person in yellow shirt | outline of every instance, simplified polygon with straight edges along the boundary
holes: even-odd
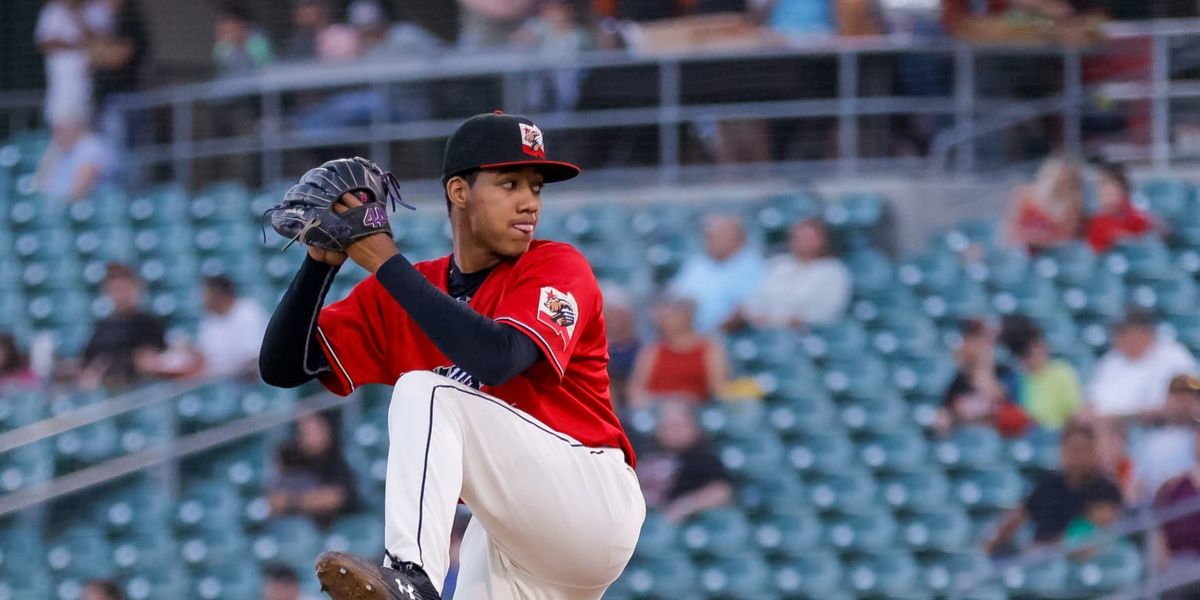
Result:
[[[1019,403],[1038,424],[1047,429],[1059,429],[1080,409],[1082,392],[1078,376],[1074,368],[1066,361],[1052,358],[1049,347],[1039,327],[1031,319],[1016,316],[1006,318],[1003,328],[1002,341],[1016,361],[1020,371]]]

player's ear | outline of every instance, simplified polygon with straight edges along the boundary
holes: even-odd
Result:
[[[455,176],[447,181],[445,191],[448,201],[452,207],[456,207],[460,209],[465,209],[467,201],[467,195],[470,185],[462,176]]]

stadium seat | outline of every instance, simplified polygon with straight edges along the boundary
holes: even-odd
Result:
[[[964,279],[956,286],[948,287],[937,292],[926,296],[922,303],[922,309],[926,315],[941,322],[947,322],[956,324],[960,320],[968,318],[988,315],[995,312],[992,308],[986,291],[982,285],[976,282]]]
[[[1044,559],[1026,566],[1011,566],[1006,568],[1001,575],[1004,585],[1011,593],[1024,595],[1049,596],[1067,591],[1070,571],[1070,564],[1067,559],[1060,557],[1045,557]]]
[[[121,536],[113,541],[112,550],[113,564],[124,574],[153,572],[168,569],[176,559],[174,555],[176,549],[175,540],[166,532],[161,530],[156,532],[142,532]]]
[[[101,186],[94,191],[90,197],[71,203],[67,210],[67,215],[72,225],[77,231],[84,232],[98,228],[124,228],[128,224],[126,207],[128,206],[129,200],[121,189],[113,186]]]
[[[48,442],[39,442],[19,447],[0,455],[0,489],[10,493],[22,488],[49,480],[54,475],[54,462],[52,456],[52,450]]]
[[[925,467],[884,476],[880,481],[883,499],[894,509],[921,512],[944,508],[953,501],[951,497],[951,486],[949,480],[940,469]]]
[[[253,563],[243,561],[209,565],[192,579],[192,597],[201,600],[214,600],[230,598],[252,598],[261,594],[261,584],[258,570]]]
[[[1108,271],[1097,271],[1090,281],[1078,285],[1065,288],[1062,293],[1064,306],[1073,314],[1091,316],[1109,319],[1115,318],[1124,312],[1126,300],[1126,287],[1120,277]]]
[[[1055,313],[1061,310],[1062,306],[1058,292],[1050,281],[1037,277],[1029,277],[1022,281],[1017,281],[1001,289],[992,296],[992,307],[1002,315],[1019,314],[1035,318],[1041,318]]]
[[[915,315],[911,308],[902,310],[887,309],[879,317],[879,331],[872,337],[872,347],[883,356],[888,357],[899,355],[905,357],[921,357],[936,353],[939,342],[937,328],[933,322]]]
[[[787,449],[787,459],[793,467],[802,472],[812,471],[826,473],[836,473],[856,464],[854,445],[846,434],[835,428],[823,430],[813,430],[800,435]]]
[[[785,513],[770,515],[760,520],[754,528],[753,537],[759,551],[765,555],[779,557],[788,560],[820,548],[823,530],[820,517],[805,510],[798,509]]]
[[[781,367],[786,367],[795,361],[799,338],[795,333],[788,329],[756,329],[746,328],[731,334],[728,343],[728,355],[735,364],[746,370]]]
[[[384,532],[376,515],[361,514],[341,517],[334,523],[325,539],[324,548],[330,550],[345,552],[371,560],[380,559],[384,544]]]
[[[95,521],[104,526],[108,533],[113,536],[152,534],[163,534],[170,522],[174,499],[165,496],[154,482],[147,480],[137,480],[120,486],[103,495],[95,501],[94,514]]]
[[[978,549],[969,549],[952,552],[929,554],[922,562],[924,573],[923,579],[927,588],[934,592],[943,593],[953,590],[962,597],[977,597],[981,600],[995,597],[1004,600],[1005,596],[1003,589],[997,590],[991,586],[982,589],[979,583],[993,575],[993,562]],[[982,595],[972,596],[976,591],[981,591]]]
[[[787,598],[801,597],[840,600],[856,597],[845,589],[843,567],[836,554],[828,551],[816,550],[815,551],[791,557],[776,568],[773,577],[778,593]]]
[[[232,419],[240,414],[241,395],[237,386],[231,384],[215,383],[180,396],[176,401],[176,411],[181,420],[180,427],[183,432],[191,432],[225,422]]]
[[[924,598],[920,586],[920,569],[915,559],[908,552],[895,550],[873,552],[859,557],[846,568],[847,585],[861,596],[868,595],[899,600],[909,598]]]
[[[45,560],[52,574],[59,576],[68,574],[72,577],[83,579],[105,577],[113,570],[112,549],[101,528],[94,526],[77,525],[66,530],[60,534],[47,546]]]
[[[679,528],[660,513],[651,511],[647,515],[643,523],[637,546],[635,550],[635,557],[651,558],[677,552],[677,546],[679,535]]]
[[[175,521],[177,529],[181,531],[211,531],[218,532],[235,530],[240,522],[240,513],[241,503],[237,490],[232,484],[216,481],[206,481],[192,485],[186,492],[177,506]]]
[[[832,514],[824,518],[825,527],[823,535],[824,542],[843,552],[853,551],[868,552],[886,550],[893,544],[900,540],[898,525],[890,513],[885,510],[873,509],[865,509],[860,512],[845,514]],[[842,510],[845,508],[839,505],[837,509]]]
[[[56,460],[61,467],[58,472],[65,472],[94,464],[115,456],[120,452],[120,435],[116,422],[111,419],[90,424],[61,434],[54,438]]]
[[[1157,178],[1140,182],[1137,186],[1137,190],[1140,194],[1140,199],[1144,199],[1149,210],[1163,221],[1169,223],[1187,220],[1194,215],[1189,214],[1195,209],[1193,188],[1181,179]]]
[[[888,366],[884,360],[863,350],[861,346],[856,356],[848,354],[836,360],[829,361],[824,370],[822,380],[826,389],[836,397],[843,398],[852,398],[862,396],[878,397],[892,393]]]
[[[737,557],[751,544],[751,525],[740,509],[730,507],[707,510],[693,517],[681,528],[679,540],[682,548],[694,556]]]
[[[862,463],[875,470],[905,471],[919,468],[928,463],[928,444],[919,431],[914,428],[894,428],[890,430],[878,429],[879,433],[867,435],[859,442],[859,453]]]
[[[175,225],[187,222],[189,199],[185,191],[179,186],[168,184],[151,189],[129,202],[129,214],[131,222],[138,228],[148,228],[166,225]]]
[[[956,286],[964,279],[961,265],[957,256],[949,253],[941,252],[934,252],[921,255],[901,265],[897,271],[897,276],[900,282],[909,287],[932,293],[942,293]]]
[[[901,535],[910,548],[917,550],[932,550],[953,551],[968,547],[971,541],[972,529],[972,522],[966,513],[957,508],[946,507],[939,509],[929,509],[919,513],[912,514],[901,519]]]
[[[740,439],[757,437],[763,430],[766,410],[760,401],[730,401],[709,405],[699,411],[698,419],[702,429],[715,438]]]
[[[160,598],[188,598],[190,582],[184,573],[178,568],[167,567],[162,569],[137,573],[127,580],[124,587],[126,597],[130,600],[152,600]]]
[[[938,461],[948,467],[974,467],[985,468],[995,466],[1003,456],[1004,444],[997,431],[991,427],[981,426],[965,426],[957,429],[946,439],[936,445],[934,454]]]
[[[811,356],[818,359],[839,360],[847,360],[861,356],[864,348],[868,347],[869,341],[865,328],[859,323],[851,320],[845,320],[835,323],[811,328],[808,335],[801,338],[802,348]]]
[[[990,469],[966,471],[955,475],[954,482],[956,495],[963,505],[973,510],[992,510],[1013,508],[1019,505],[1024,496],[1025,484],[1020,475],[1015,470],[994,467]]]
[[[1032,280],[1032,271],[1030,258],[1024,250],[1013,247],[995,248],[988,253],[983,263],[971,263],[967,268],[967,272],[972,278],[985,284],[993,290],[1009,290]]]
[[[901,359],[891,361],[892,367],[892,381],[900,392],[907,395],[939,395],[944,393],[953,379],[957,369],[952,359],[947,356],[930,355],[925,357]]]
[[[1167,248],[1161,240],[1149,236],[1135,239],[1120,241],[1106,257],[1105,266],[1112,272],[1121,276],[1127,281],[1147,281],[1167,279],[1173,276],[1172,259]]]
[[[795,388],[782,391],[788,394],[768,408],[767,417],[767,424],[783,437],[792,438],[807,432],[821,431],[828,427],[835,417],[834,402],[822,391],[812,391]]]
[[[908,418],[908,407],[902,398],[894,392],[886,391],[871,393],[862,392],[842,402],[841,420],[848,429],[855,432],[872,433],[891,431],[905,426]]]
[[[780,468],[781,460],[772,471],[754,475],[741,481],[738,487],[737,494],[740,506],[750,513],[763,514],[779,514],[793,512],[807,506],[807,499],[804,487],[798,476],[789,469]]]
[[[189,215],[194,223],[246,223],[245,214],[246,206],[250,201],[250,195],[241,182],[233,181],[220,181],[209,184],[199,194],[192,198],[189,204]]]
[[[732,474],[745,478],[753,478],[773,474],[784,461],[785,447],[769,430],[762,430],[758,436],[747,436],[727,440],[719,445],[719,456],[724,465]]]
[[[815,507],[821,510],[856,511],[864,511],[871,510],[880,505],[876,482],[869,472],[857,466],[847,466],[835,472],[814,475],[805,478],[810,500]]]
[[[1045,279],[1053,279],[1061,286],[1080,286],[1087,285],[1096,273],[1099,262],[1098,257],[1087,244],[1081,241],[1072,241],[1047,250],[1042,253],[1035,259],[1034,266],[1036,273]]]
[[[1033,428],[1021,438],[1009,442],[1009,454],[1014,464],[1023,469],[1056,470],[1059,466],[1059,437],[1058,432],[1041,428]]]
[[[627,567],[621,576],[619,586],[629,591],[630,595],[641,598],[685,598],[695,593],[697,572],[692,563],[684,556],[668,554],[650,558],[636,560]]]
[[[895,274],[892,263],[884,256],[876,250],[870,249],[858,249],[845,258],[846,267],[853,274],[855,294],[861,297],[874,298],[890,295],[896,293]]]
[[[1102,593],[1130,587],[1138,583],[1144,567],[1143,555],[1136,546],[1126,541],[1118,541],[1101,548],[1097,553],[1078,564],[1071,564],[1067,585],[1070,591],[1085,597],[1094,597]]]
[[[708,563],[700,570],[698,583],[700,588],[711,597],[742,598],[749,600],[770,600],[775,597],[771,577],[771,571],[767,563],[753,553],[744,551],[737,556],[719,559]]]
[[[1045,340],[1050,347],[1051,352],[1058,354],[1075,351],[1078,347],[1078,342],[1080,334],[1070,315],[1063,312],[1048,313],[1037,319],[1037,323],[1041,329]]]

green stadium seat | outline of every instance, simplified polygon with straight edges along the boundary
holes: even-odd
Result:
[[[994,290],[1005,290],[1012,289],[1029,280],[1032,274],[1031,261],[1028,255],[1024,250],[1012,247],[995,248],[990,252],[982,263],[973,263],[968,266],[967,272],[972,278],[984,283]]]
[[[898,525],[890,513],[884,510],[868,509],[860,512],[832,515],[824,518],[825,526],[823,537],[825,543],[842,552],[869,552],[887,550],[900,539]],[[838,510],[845,510],[840,505]]]
[[[799,556],[820,548],[823,530],[820,518],[807,510],[797,509],[786,513],[771,515],[761,519],[754,528],[753,538],[760,552],[765,555],[777,557],[786,560]]]
[[[874,391],[865,390],[842,402],[841,421],[849,430],[857,432],[887,432],[903,426],[908,422],[908,407],[904,400],[895,393],[884,390]]]
[[[78,256],[83,259],[94,259],[107,261],[130,262],[133,258],[133,233],[128,229],[117,226],[89,229],[76,235],[74,242],[74,248]]]
[[[189,215],[192,221],[198,223],[245,223],[246,205],[250,203],[250,194],[241,182],[233,181],[221,181],[210,184],[196,196],[192,198],[189,207]]]
[[[180,569],[168,566],[162,569],[137,573],[128,579],[125,583],[124,589],[126,597],[130,600],[151,600],[161,598],[183,598],[188,597],[189,580]]]
[[[44,572],[45,547],[38,530],[31,526],[15,524],[0,529],[0,581],[15,583],[27,583],[29,579]]]
[[[1194,191],[1188,183],[1180,179],[1153,179],[1141,182],[1137,186],[1137,190],[1146,201],[1148,209],[1163,221],[1169,223],[1188,220],[1195,217],[1190,213],[1195,209],[1194,202]]]
[[[1125,311],[1126,295],[1126,287],[1120,277],[1108,271],[1097,271],[1090,281],[1080,285],[1065,288],[1063,292],[1063,305],[1074,314],[1110,319],[1120,316]]]
[[[1153,237],[1144,237],[1136,239],[1120,241],[1105,259],[1105,266],[1112,272],[1123,277],[1127,281],[1146,281],[1167,279],[1173,277],[1172,258],[1163,241]]]
[[[216,481],[205,481],[190,486],[177,506],[175,517],[176,530],[183,532],[225,532],[237,530],[240,523],[240,510],[242,506],[236,487],[228,483]]]
[[[140,263],[139,273],[144,281],[154,290],[168,289],[181,290],[194,290],[198,288],[200,279],[198,272],[198,264],[194,257],[184,254],[161,258],[156,254]]]
[[[799,221],[821,216],[822,201],[804,193],[777,196],[751,206],[747,218],[747,224],[761,231],[764,235],[764,242],[768,247],[781,245],[786,243],[791,225]]]
[[[1034,428],[1020,438],[1009,442],[1009,455],[1015,465],[1023,469],[1050,470],[1055,470],[1059,468],[1059,433],[1055,431],[1039,428]]]
[[[963,505],[973,510],[985,510],[990,511],[1014,508],[1024,499],[1025,483],[1017,471],[1001,467],[994,467],[986,470],[982,469],[960,472],[954,478],[955,494]]]
[[[825,388],[837,398],[852,398],[858,396],[881,396],[891,392],[889,368],[884,360],[860,348],[857,356],[850,355],[828,362],[824,370],[822,380]]]
[[[863,464],[873,469],[880,470],[905,471],[919,468],[928,463],[928,444],[919,431],[913,428],[899,428],[869,435],[859,444],[859,453]]]
[[[971,542],[972,522],[966,513],[960,509],[947,507],[939,509],[928,510],[904,517],[901,521],[902,537],[912,550],[932,550],[953,551],[968,547]]]
[[[131,221],[137,228],[154,228],[166,225],[181,225],[187,222],[189,199],[185,190],[180,185],[168,184],[151,189],[129,202],[128,212]]]
[[[700,410],[698,417],[699,423],[704,431],[716,438],[736,438],[740,439],[757,437],[762,431],[764,423],[766,410],[762,403],[757,401],[729,401],[710,405]]]
[[[200,571],[212,565],[225,565],[248,561],[252,557],[257,557],[257,548],[252,549],[248,541],[240,529],[235,526],[227,529],[217,527],[184,533],[178,536],[177,547],[177,557],[190,571]]]
[[[1042,318],[1061,310],[1062,306],[1058,291],[1050,281],[1035,277],[1031,277],[1006,287],[994,294],[992,298],[992,307],[1001,314],[1005,315],[1017,313],[1035,318]]]
[[[787,367],[796,361],[799,338],[793,331],[786,329],[756,329],[746,328],[732,334],[728,341],[728,355],[734,363],[745,369]]]
[[[166,532],[143,532],[121,536],[114,541],[112,546],[113,562],[118,570],[124,574],[135,573],[145,573],[168,569],[175,560],[175,540]]]
[[[115,421],[110,419],[83,426],[63,433],[54,438],[56,461],[63,467],[58,471],[63,472],[95,464],[120,454],[119,439],[120,435]]]
[[[981,587],[980,582],[990,577],[993,573],[993,562],[978,549],[943,553],[932,553],[922,560],[925,586],[930,590],[942,594],[952,590],[957,597],[976,597],[982,600],[993,598],[1005,599],[1003,589],[997,590],[994,586]],[[983,595],[974,596],[975,592]]]
[[[880,479],[883,499],[895,510],[903,510],[917,512],[925,512],[955,505],[951,495],[951,483],[942,470],[925,466],[885,476]]]
[[[107,228],[124,227],[128,223],[127,216],[127,208],[129,200],[121,189],[113,186],[102,186],[93,192],[90,197],[71,203],[67,210],[67,216],[73,227],[77,230],[82,232],[98,228]]]
[[[983,426],[965,426],[957,429],[946,439],[937,444],[934,454],[938,461],[946,467],[986,468],[995,466],[1003,457],[1004,443],[994,428]]]
[[[987,315],[993,313],[987,293],[983,286],[976,282],[964,279],[957,286],[949,287],[926,297],[922,303],[922,311],[930,317],[941,322],[949,322],[956,323],[963,319]]]
[[[787,461],[796,469],[802,472],[836,473],[857,464],[855,458],[855,447],[846,434],[836,428],[827,428],[823,430],[814,430],[803,433],[787,449]]]
[[[730,439],[720,444],[720,459],[728,471],[737,476],[752,478],[768,475],[778,470],[779,466],[784,463],[785,447],[769,430],[763,430],[757,435]]]
[[[46,416],[46,410],[45,399],[36,392],[31,392],[12,390],[0,392],[0,431],[6,431],[32,423]],[[1,460],[4,455],[0,455]]]
[[[35,194],[12,202],[8,210],[8,220],[9,228],[15,232],[25,232],[36,230],[48,229],[52,230],[65,228],[66,218],[66,205],[60,202],[51,202]]]
[[[1101,594],[1128,588],[1137,584],[1145,567],[1142,553],[1132,543],[1125,541],[1118,541],[1101,548],[1097,553],[1078,564],[1071,565],[1067,584],[1070,590],[1084,597],[1095,597]]]
[[[1034,261],[1034,267],[1037,274],[1044,278],[1055,280],[1059,285],[1072,286],[1083,286],[1088,284],[1096,274],[1100,262],[1097,256],[1087,244],[1081,241],[1072,241],[1052,248],[1040,254]]]
[[[767,422],[780,436],[793,437],[808,432],[820,431],[828,427],[835,417],[833,401],[824,393],[793,388],[787,391],[787,396],[781,399],[768,409]]]
[[[1011,566],[1006,568],[1001,575],[1005,587],[1013,594],[1039,596],[1048,596],[1064,593],[1067,589],[1071,567],[1068,560],[1064,558],[1045,557],[1044,559],[1026,566]]]
[[[258,569],[251,563],[240,561],[225,564],[209,565],[192,580],[192,597],[201,600],[222,600],[228,598],[249,598],[258,597],[261,593],[261,584]]]
[[[998,237],[996,220],[965,220],[960,222],[940,236],[941,244],[955,254],[961,253],[973,245],[977,245],[989,250],[996,246]]]
[[[771,571],[767,563],[752,553],[743,551],[739,556],[720,559],[709,563],[699,572],[699,587],[711,597],[736,598],[750,600],[771,600],[775,599],[773,586],[771,582]]]
[[[816,550],[805,554],[793,556],[776,567],[773,578],[776,585],[776,589],[782,597],[791,598],[798,597],[837,600],[855,598],[855,595],[845,590],[843,567],[836,554],[828,551]]]
[[[892,380],[898,390],[905,395],[921,395],[934,396],[943,394],[953,380],[957,367],[949,356],[928,355],[926,356],[892,361]]]
[[[103,495],[95,502],[93,519],[105,528],[110,535],[119,536],[164,535],[171,518],[174,499],[165,496],[154,482],[149,480],[140,480],[119,487]]]
[[[915,315],[911,310],[895,311],[901,314],[883,314],[880,319],[883,330],[875,334],[872,341],[873,348],[883,356],[888,357],[897,355],[910,357],[927,356],[936,352],[940,342],[935,324],[929,320]]]
[[[821,372],[814,364],[805,359],[802,355],[798,355],[792,363],[788,365],[740,373],[738,375],[753,377],[763,394],[769,399],[776,400],[807,390],[820,390],[824,387],[821,382]]]
[[[811,356],[818,359],[845,360],[862,356],[863,349],[869,345],[869,339],[866,331],[862,324],[851,320],[844,320],[836,323],[811,328],[808,335],[802,336],[801,341],[803,349]]]
[[[635,556],[639,558],[652,558],[678,552],[677,544],[679,535],[679,528],[660,513],[656,512],[649,512],[642,526],[638,544],[635,550]]]
[[[187,433],[226,422],[240,415],[241,396],[237,385],[216,383],[180,396],[176,401],[176,412],[180,419],[180,429]]]
[[[1188,314],[1194,311],[1200,298],[1195,280],[1180,277],[1156,282],[1152,285],[1139,285],[1134,287],[1131,292],[1133,303],[1148,309],[1152,309],[1164,315]]]
[[[925,598],[929,596],[922,594],[920,583],[920,569],[916,560],[907,552],[895,550],[873,552],[859,557],[848,566],[846,574],[847,585],[861,596],[867,595],[880,596],[892,599]]]
[[[69,229],[61,227],[57,228],[47,228],[18,234],[13,241],[13,252],[16,257],[23,260],[58,260],[70,255],[74,239],[74,235]]]
[[[845,262],[847,268],[853,275],[855,293],[861,297],[876,298],[895,294],[897,289],[895,270],[891,262],[882,254],[876,250],[870,249],[859,249],[847,256]]]
[[[691,518],[681,529],[679,539],[680,546],[694,556],[737,557],[751,545],[751,525],[740,509],[730,507],[707,510]]]
[[[817,474],[804,478],[812,505],[821,510],[858,511],[872,510],[880,505],[877,485],[871,474],[863,468],[854,466],[846,466],[836,472]]]
[[[621,587],[627,589],[633,596],[641,598],[685,598],[695,593],[697,572],[694,566],[686,556],[666,554],[661,556],[637,560],[628,566],[620,577]]]
[[[324,544],[325,549],[345,552],[372,560],[381,559],[384,546],[384,534],[377,515],[370,514],[344,516],[340,518],[333,524]]]
[[[775,471],[757,474],[744,480],[738,485],[737,494],[740,506],[750,513],[763,514],[781,514],[793,512],[808,504],[803,484],[792,470],[782,469],[777,463]]]
[[[47,546],[45,560],[52,574],[57,576],[68,575],[72,577],[83,579],[105,577],[113,570],[112,549],[101,528],[94,526],[77,525],[68,529],[59,535]]]
[[[54,462],[52,456],[52,450],[47,442],[38,442],[17,448],[0,455],[0,490],[10,493],[35,484],[47,481],[54,475]]]
[[[261,490],[267,468],[267,462],[271,453],[263,439],[253,438],[221,447],[211,454],[210,462],[211,476],[218,480],[234,485],[243,495],[249,495]]]
[[[1078,341],[1080,333],[1070,315],[1063,312],[1059,312],[1045,315],[1037,319],[1037,323],[1040,327],[1046,341],[1053,353],[1063,353],[1076,351],[1079,347]]]

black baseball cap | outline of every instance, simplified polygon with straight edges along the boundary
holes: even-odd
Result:
[[[443,184],[454,176],[478,169],[496,169],[510,167],[533,167],[543,174],[546,184],[570,179],[580,174],[580,168],[571,163],[547,159],[543,133],[531,120],[522,116],[498,112],[477,115],[464,122],[448,139],[445,150],[443,166]]]

